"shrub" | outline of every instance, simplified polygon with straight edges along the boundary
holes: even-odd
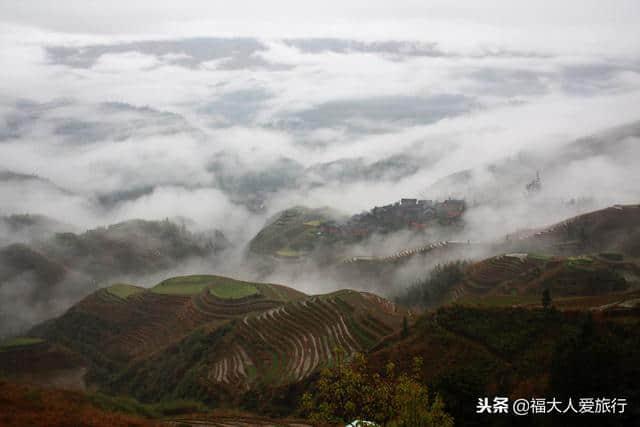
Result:
[[[415,357],[413,373],[396,375],[394,363],[387,364],[384,374],[370,373],[366,370],[367,361],[362,354],[356,354],[352,361],[347,361],[343,352],[339,352],[337,361],[333,366],[324,369],[315,385],[315,394],[305,393],[302,399],[302,409],[313,423],[349,423],[355,419],[372,421],[382,425],[402,427],[407,426],[430,426],[447,427],[453,425],[453,420],[444,410],[444,404],[439,396],[430,394],[427,387],[418,380],[422,360]]]

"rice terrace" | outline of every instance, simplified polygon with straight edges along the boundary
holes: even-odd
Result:
[[[640,425],[640,1],[423,0],[223,1],[186,0],[0,1],[0,426],[95,427],[612,427]]]

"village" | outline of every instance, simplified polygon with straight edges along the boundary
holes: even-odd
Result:
[[[404,198],[397,202],[379,207],[375,207],[369,211],[354,215],[347,221],[341,224],[336,221],[327,221],[320,225],[319,234],[347,238],[365,237],[374,233],[387,233],[405,229],[410,229],[416,231],[422,231],[434,225],[450,225],[459,224],[466,209],[466,202],[461,199],[448,199],[443,201],[421,200],[410,198]]]

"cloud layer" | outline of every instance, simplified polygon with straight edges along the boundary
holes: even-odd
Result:
[[[0,184],[1,214],[29,212],[47,215],[84,228],[134,217],[154,219],[177,216],[191,217],[201,228],[221,228],[240,243],[247,241],[273,212],[295,204],[330,205],[350,214],[407,196],[442,197],[457,195],[486,201],[491,193],[522,201],[521,186],[539,168],[545,169],[575,139],[640,119],[640,57],[637,2],[564,2],[560,5],[494,1],[480,8],[475,2],[460,3],[404,1],[392,8],[382,1],[325,2],[310,6],[288,1],[269,2],[269,6],[240,1],[223,7],[187,0],[177,8],[168,2],[110,2],[70,1],[53,9],[39,1],[0,2],[0,66],[4,72],[0,87],[0,170],[32,177],[24,180],[5,176]],[[640,198],[635,187],[626,184],[639,177],[628,157],[637,155],[633,134],[625,144],[627,157],[602,149],[590,156],[567,157],[567,164],[545,175],[556,199],[584,196],[597,197],[600,204]],[[442,186],[443,178],[465,170],[475,170],[472,184]],[[506,174],[489,174],[490,166],[511,164]],[[509,163],[528,152],[536,161]],[[593,170],[607,171],[596,178]]]
[[[272,268],[266,278],[260,261],[246,258],[246,244],[277,211],[296,205],[332,208],[350,215],[406,197],[438,199],[464,197],[470,205],[463,230],[430,230],[425,236],[402,232],[384,236],[376,235],[345,250],[346,255],[381,255],[447,238],[486,243],[519,229],[548,225],[579,212],[616,203],[640,202],[640,29],[640,3],[634,0],[505,1],[399,1],[367,0],[303,2],[289,0],[216,2],[201,0],[110,1],[76,0],[54,3],[32,0],[0,3],[0,245],[42,238],[53,230],[83,230],[133,218],[153,219],[176,218],[194,231],[222,230],[235,246],[216,257],[184,261],[170,271],[126,279],[147,286],[174,274],[212,273],[285,283],[308,292],[325,292],[341,287],[374,286],[333,274],[310,259],[298,265]],[[12,332],[60,312],[99,285],[84,277],[70,277],[47,302],[33,307],[23,302],[35,291],[34,279],[28,271],[12,282],[0,283],[0,317]],[[424,275],[427,269],[445,257],[410,263],[376,291],[388,293]],[[525,195],[524,187],[539,171],[544,191],[533,197]],[[34,217],[5,215],[33,213],[42,227],[23,230],[15,225]]]

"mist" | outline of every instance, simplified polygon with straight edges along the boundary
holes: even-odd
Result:
[[[433,265],[456,257],[478,258],[492,254],[478,249],[411,263],[396,272],[386,287],[352,280],[311,260],[294,265],[278,265],[265,273],[247,253],[247,244],[276,213],[293,206],[328,207],[349,216],[408,197],[441,200],[453,197],[467,200],[463,229],[372,236],[343,250],[345,256],[383,256],[446,239],[488,244],[518,230],[546,226],[577,214],[619,203],[637,203],[640,198],[640,35],[636,2],[570,2],[544,7],[545,23],[540,23],[541,10],[526,3],[496,2],[491,14],[468,1],[456,8],[444,2],[406,2],[392,9],[384,2],[329,3],[309,9],[284,0],[258,10],[242,2],[224,8],[189,0],[177,11],[162,2],[105,6],[73,1],[53,9],[33,0],[15,5],[0,4],[0,200],[0,216],[24,215],[43,216],[36,226],[18,227],[8,219],[0,225],[0,243],[37,245],[61,232],[81,232],[133,219],[181,221],[194,236],[219,229],[231,245],[222,252],[183,258],[146,274],[113,274],[96,286],[123,280],[148,287],[172,275],[207,273],[286,284],[311,294],[353,286],[391,295],[398,286],[425,275]],[[28,273],[1,284],[0,308],[12,332],[59,313],[96,288],[76,279],[56,287],[52,305],[14,305],[34,289]],[[543,190],[531,197],[524,188],[539,172]]]

